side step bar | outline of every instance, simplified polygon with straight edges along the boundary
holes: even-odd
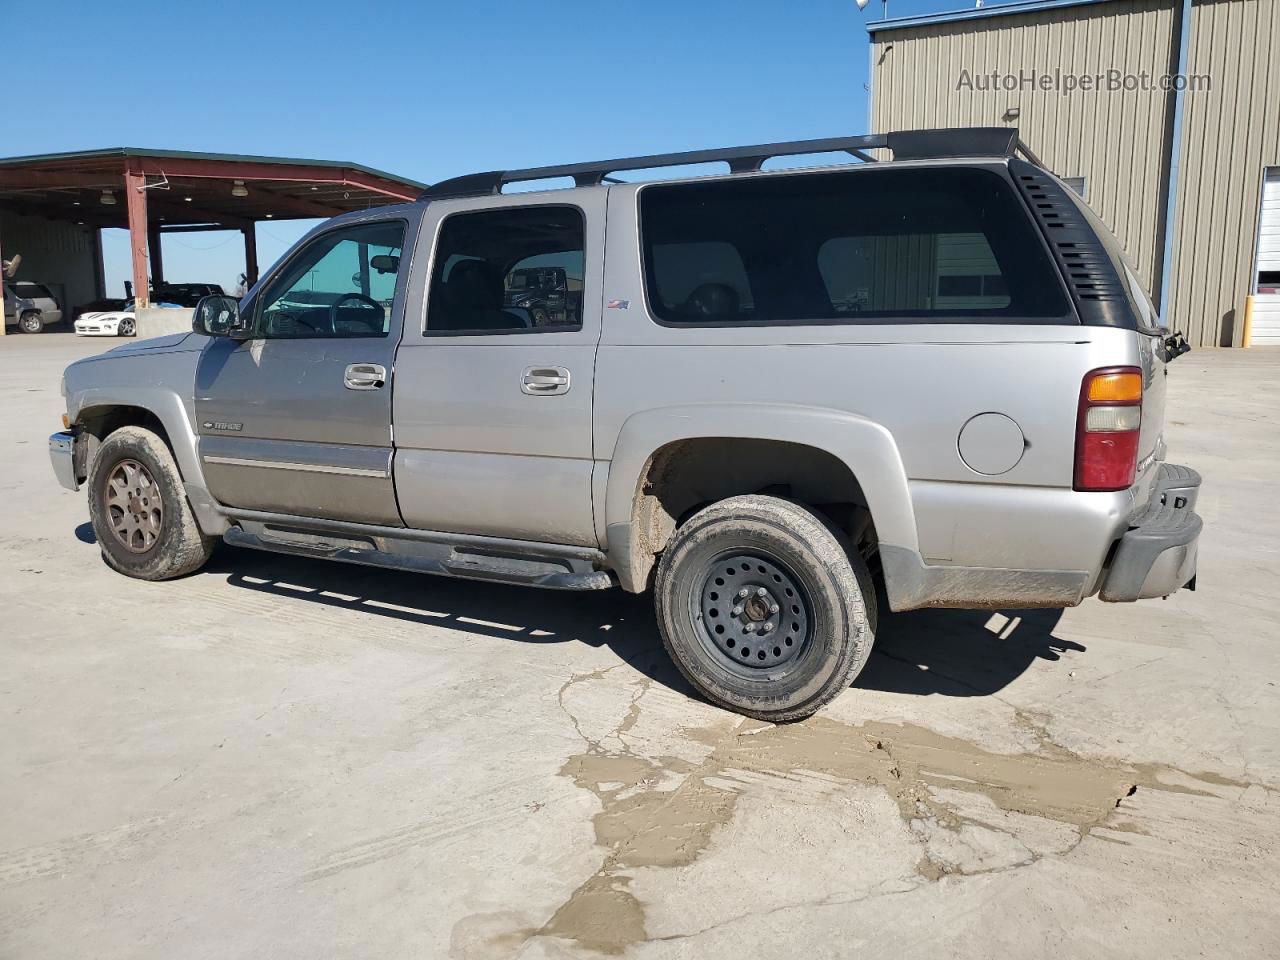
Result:
[[[270,552],[327,559],[391,569],[562,590],[602,590],[615,585],[610,574],[595,567],[592,551],[585,550],[554,554],[538,552],[539,544],[530,543],[527,550],[511,548],[509,540],[487,544],[483,538],[468,538],[471,542],[463,543],[457,534],[441,534],[442,541],[426,539],[430,534],[414,530],[412,538],[390,535],[381,528],[369,536],[351,529],[358,525],[344,524],[345,530],[304,529],[285,523],[274,523],[241,518],[223,534],[224,541],[231,545]]]

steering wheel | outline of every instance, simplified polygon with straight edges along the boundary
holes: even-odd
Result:
[[[266,329],[276,336],[284,335],[281,328],[287,329],[289,325],[305,328],[315,334],[324,334],[333,332],[321,329],[321,326],[304,317],[299,311],[291,310],[269,309],[266,315]]]
[[[379,319],[385,317],[383,305],[372,298],[359,293],[352,292],[342,295],[330,307],[329,319],[330,331],[336,334],[337,330],[338,308],[347,301],[357,301],[367,305],[377,312]]]

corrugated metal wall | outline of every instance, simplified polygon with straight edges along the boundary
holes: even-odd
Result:
[[[1089,75],[1112,68],[1157,76],[1172,70],[1176,9],[1173,0],[1116,0],[1105,3],[883,31],[873,35],[873,130],[999,124],[1009,106],[1021,109],[1015,124],[1046,165],[1061,176],[1086,176],[1088,201],[1117,234],[1149,290],[1155,291],[1163,250],[1165,170],[1172,116],[1172,95],[1156,91],[1080,92],[957,89],[962,69],[972,74],[1066,71]],[[1265,167],[1280,165],[1280,0],[1198,0],[1193,7],[1188,73],[1210,76],[1210,90],[1189,91],[1185,97],[1180,200],[1173,257],[1173,323],[1195,345],[1239,344],[1245,298],[1251,290],[1261,187]]]
[[[1150,290],[1162,255],[1160,231],[1163,218],[1161,149],[1172,101],[1166,93],[1134,91],[1104,92],[958,89],[966,70],[975,86],[983,75],[1063,72],[1094,75],[1114,67],[1129,73],[1163,74],[1169,70],[1174,9],[1172,0],[1118,0],[1108,3],[883,31],[874,35],[872,126],[875,131],[933,127],[998,126],[1010,106],[1021,110],[1018,118],[1009,122],[1048,167],[1061,176],[1085,176],[1088,201],[1120,239]]]
[[[1194,4],[1188,72],[1212,77],[1212,90],[1186,93],[1181,157],[1182,187],[1176,225],[1172,303],[1175,325],[1186,331],[1190,342],[1206,345],[1239,344],[1246,296],[1251,292],[1262,186],[1266,167],[1280,165],[1280,0],[1216,0]]]
[[[5,260],[21,253],[22,261],[15,279],[45,283],[63,302],[64,311],[98,298],[96,268],[97,252],[91,228],[30,216],[24,216],[0,210],[0,235]]]

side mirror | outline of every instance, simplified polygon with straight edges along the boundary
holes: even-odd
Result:
[[[1166,363],[1170,362],[1186,353],[1190,352],[1192,348],[1181,333],[1175,333],[1164,338],[1163,344]]]
[[[192,317],[192,328],[194,332],[212,337],[242,337],[245,332],[239,311],[238,301],[230,296],[209,295],[201,298],[195,306]]]

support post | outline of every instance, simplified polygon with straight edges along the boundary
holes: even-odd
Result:
[[[164,284],[164,272],[160,225],[148,225],[148,251],[149,255],[151,280],[153,285],[158,286]]]
[[[1173,327],[1174,263],[1175,244],[1181,173],[1180,167],[1183,132],[1185,89],[1179,85],[1174,94],[1172,129],[1168,163],[1169,178],[1166,202],[1161,275],[1159,279],[1158,306],[1161,323],[1170,332],[1176,332]],[[1188,70],[1193,10],[1193,0],[1181,0],[1179,14],[1175,19],[1176,73],[1184,78]]]
[[[102,299],[106,297],[105,270],[102,242],[102,227],[92,227],[94,280],[95,286],[95,299]]]
[[[241,227],[244,239],[245,259],[245,271],[247,287],[251,288],[258,282],[259,274],[256,240],[256,223],[251,222],[248,226]]]
[[[147,272],[147,254],[148,232],[147,203],[144,175],[132,161],[126,170],[124,181],[132,266],[133,293],[137,309],[149,306],[149,288]]]
[[[5,336],[7,324],[4,317],[4,305],[7,299],[7,286],[5,282],[6,278],[4,275],[2,266],[0,266],[0,336]],[[0,241],[0,264],[3,264],[3,245]]]

